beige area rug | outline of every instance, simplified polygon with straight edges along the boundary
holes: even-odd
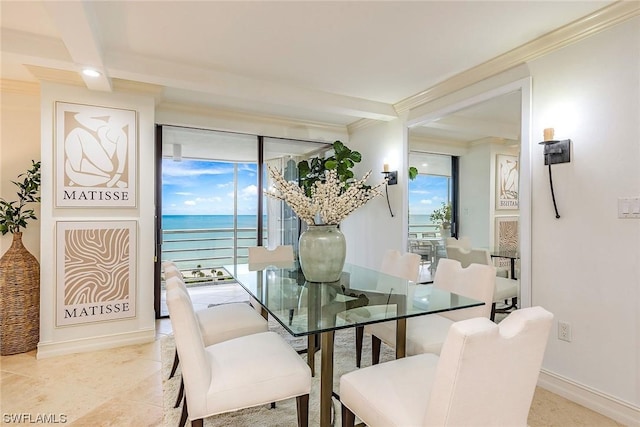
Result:
[[[204,420],[204,427],[225,426],[241,427],[272,426],[297,426],[295,398],[276,403],[276,409],[270,409],[269,405],[265,405],[210,417]],[[180,418],[181,407],[173,409],[179,387],[180,381],[180,368],[172,379],[167,380],[174,357],[175,343],[171,336],[163,339],[161,343],[162,354],[163,384],[163,400],[164,414],[163,425],[167,427],[177,427]],[[339,392],[339,379],[342,374],[355,370],[355,329],[337,330],[335,335],[334,358],[334,391]],[[316,375],[312,379],[312,386],[309,405],[309,426],[319,426],[319,393],[320,371],[320,351],[316,355],[315,365]],[[306,348],[306,337],[295,338],[290,335],[276,322],[270,321],[270,329],[280,333],[295,349]],[[365,336],[363,347],[363,366],[371,366],[371,340],[369,336]],[[384,344],[382,344],[381,361],[393,360],[395,356],[394,350]],[[333,399],[334,416],[333,425],[340,426],[340,404],[337,400]],[[306,353],[300,356],[306,361]]]

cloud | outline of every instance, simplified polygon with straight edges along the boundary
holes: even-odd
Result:
[[[192,200],[188,200],[184,202],[185,205],[190,206],[195,206],[196,204],[196,202]]]
[[[433,204],[433,200],[429,199],[421,199],[420,202],[420,204],[432,205]]]
[[[256,196],[258,192],[257,186],[255,185],[250,185],[242,189],[240,193],[242,197],[249,197]]]
[[[194,193],[186,192],[176,192],[173,194],[183,196],[192,196],[193,194]]]

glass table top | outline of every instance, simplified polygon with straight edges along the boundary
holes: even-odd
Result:
[[[295,336],[309,335],[337,329],[351,328],[356,326],[482,305],[482,302],[442,290],[429,285],[422,285],[400,278],[384,274],[375,270],[350,264],[345,265],[340,280],[328,283],[307,282],[299,266],[294,263],[274,264],[241,264],[224,266],[242,286],[290,333]]]

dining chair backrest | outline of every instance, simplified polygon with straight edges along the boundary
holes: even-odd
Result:
[[[491,310],[495,289],[495,280],[496,268],[492,265],[471,264],[464,269],[460,262],[452,259],[443,258],[440,261],[436,270],[433,285],[434,287],[484,302],[484,305],[439,313],[441,315],[455,321],[467,319],[474,317],[481,317],[490,318]]]
[[[252,264],[255,263],[280,262],[290,262],[294,261],[293,247],[290,245],[281,245],[272,249],[262,246],[254,246],[248,248],[248,262]]]
[[[185,389],[187,396],[205,396],[211,379],[211,367],[206,356],[205,348],[200,327],[191,302],[188,296],[183,290],[177,277],[167,279],[167,292],[166,299],[178,354],[181,363]]]
[[[165,277],[165,287],[167,291],[174,288],[179,288],[186,294],[191,302],[191,298],[188,289],[184,281],[183,276],[174,263],[164,261],[163,266]],[[176,280],[169,280],[171,279],[178,279]]]
[[[413,282],[417,282],[419,275],[421,257],[418,254],[409,252],[402,254],[400,251],[391,249],[386,251],[383,257],[380,269],[382,273],[402,278]]]
[[[165,279],[171,277],[175,276],[179,276],[182,280],[183,279],[183,275],[182,274],[175,263],[171,261],[164,261],[162,264],[163,272],[164,270]]]
[[[472,248],[471,240],[469,236],[459,236],[458,238],[452,237],[446,237],[445,241],[445,245],[446,247],[453,246],[459,247],[464,249],[469,250]]]
[[[528,416],[554,315],[540,307],[532,307],[514,311],[498,325],[485,318],[475,318],[455,323],[451,327],[441,352],[425,412],[424,426],[526,426]]]
[[[474,263],[479,264],[492,265],[490,254],[487,249],[475,248],[467,250],[460,247],[452,246],[447,246],[446,250],[447,252],[447,258],[453,259],[459,261],[462,265],[462,267],[467,267]]]

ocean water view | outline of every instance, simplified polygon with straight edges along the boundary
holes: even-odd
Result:
[[[246,247],[257,245],[257,215],[238,215],[234,230],[234,215],[162,215],[163,240],[162,247],[162,260],[173,260],[181,270],[190,270],[201,269],[206,270],[228,264],[234,263],[234,256],[240,262],[246,262],[247,252]]]
[[[257,245],[257,215],[238,215],[236,227],[234,231],[234,215],[162,215],[163,238],[162,251],[162,260],[173,260],[181,270],[190,270],[194,271],[200,268],[205,270],[236,262],[246,262],[248,253],[247,247]],[[429,215],[410,215],[409,227],[411,232],[421,232],[434,230]],[[264,216],[264,223],[268,222]]]

